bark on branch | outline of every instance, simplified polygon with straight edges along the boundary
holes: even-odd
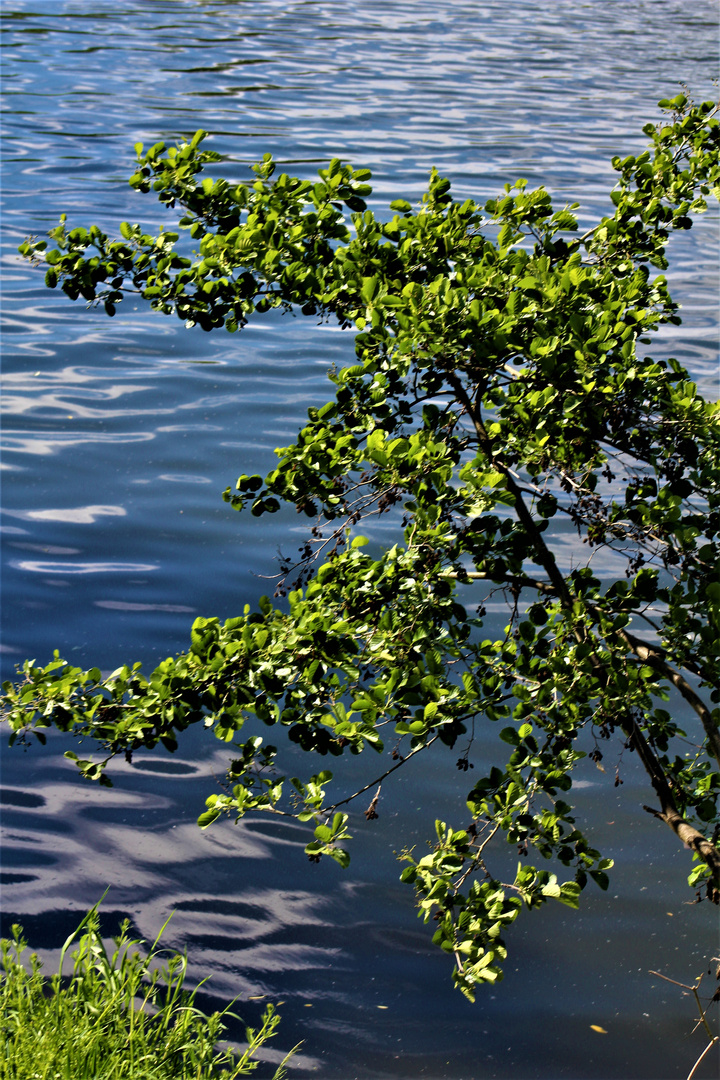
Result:
[[[667,662],[659,651],[652,646],[624,630],[620,629],[618,633],[632,651],[645,663],[664,676],[671,682],[700,718],[707,737],[710,750],[720,766],[720,732],[713,720],[711,712],[699,696],[688,683],[686,679]]]

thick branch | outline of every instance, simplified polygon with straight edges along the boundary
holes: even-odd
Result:
[[[671,667],[659,652],[652,646],[624,630],[620,629],[619,634],[629,647],[643,662],[669,679],[700,718],[712,752],[720,766],[720,734],[709,709],[680,673]]]
[[[530,511],[525,504],[520,487],[515,480],[509,468],[494,455],[492,444],[488,436],[481,418],[469,397],[460,379],[453,372],[448,372],[448,380],[465,408],[468,416],[472,422],[480,445],[493,465],[505,476],[507,488],[514,497],[515,509],[519,519],[533,542],[538,563],[543,567],[554,589],[565,608],[572,608],[573,599],[566,582],[556,563],[554,556],[546,544]]]
[[[631,719],[621,725],[637,752],[660,802],[661,810],[652,812],[669,826],[686,846],[695,851],[710,869],[715,887],[713,899],[720,899],[720,850],[684,819],[678,810],[664,769],[637,724]],[[482,422],[459,378],[452,373],[448,373],[448,378],[473,424],[480,445],[496,468],[504,474],[508,489],[515,498],[515,509],[519,520],[533,540],[537,559],[545,571],[564,608],[570,612],[574,601],[567,584],[542,536],[532,515],[523,499],[521,490],[508,468],[494,456],[492,445]],[[651,649],[647,646],[635,645],[625,636],[626,644],[640,656],[638,649],[643,648],[651,663]],[[672,677],[672,669],[668,667],[667,675],[685,697],[684,689]],[[603,666],[594,651],[590,660],[597,669]],[[578,626],[574,632],[577,639],[582,640],[581,630]],[[685,684],[688,694],[693,694],[692,689]],[[682,675],[676,676],[682,684]],[[696,703],[688,698],[694,708]],[[717,732],[713,725],[712,730],[716,736]],[[664,664],[660,656],[657,660]]]
[[[487,580],[498,585],[508,585],[518,588],[532,588],[547,594],[556,595],[556,589],[552,586],[545,582],[519,575],[509,575],[500,577],[482,572],[467,572],[466,577],[471,580]],[[446,576],[452,579],[458,579],[459,575],[455,572],[449,572]]]
[[[714,902],[720,902],[720,850],[684,818],[679,812],[665,773],[656,756],[636,722],[631,721],[622,725],[642,763],[660,802],[660,811],[644,808],[669,826],[685,846],[696,852],[701,860],[709,867],[715,888],[713,898]]]

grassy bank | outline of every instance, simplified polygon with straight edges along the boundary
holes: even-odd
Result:
[[[226,1017],[238,1018],[229,1009],[207,1015],[195,1005],[196,991],[185,990],[187,956],[159,946],[164,926],[146,956],[138,950],[145,943],[128,938],[129,924],[125,923],[110,955],[102,941],[97,904],[63,945],[58,973],[46,979],[35,953],[29,956],[29,968],[22,962],[27,946],[20,926],[13,926],[13,940],[2,939],[2,973],[0,977],[0,1022],[2,1026],[1,1080],[211,1080],[231,1080],[252,1073],[258,1064],[257,1051],[275,1034],[280,1017],[268,1005],[258,1030],[246,1030],[247,1046],[242,1050],[222,1050],[217,1047],[224,1034]],[[72,954],[72,974],[62,974],[67,954],[74,941],[78,947]],[[286,1058],[275,1073],[274,1080],[284,1077]]]

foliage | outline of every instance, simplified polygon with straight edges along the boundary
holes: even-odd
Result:
[[[612,162],[619,177],[607,216],[579,236],[573,206],[555,211],[548,193],[519,180],[485,205],[453,201],[449,182],[434,171],[419,207],[396,199],[385,222],[365,207],[371,173],[332,161],[315,183],[279,174],[267,154],[249,185],[198,175],[221,157],[200,148],[204,132],[175,148],[139,146],[132,187],[156,194],[198,246],[193,255],[174,231],[152,236],[125,222],[119,240],[62,222],[50,235],[55,247],[30,239],[20,251],[47,266],[46,283],[113,312],[127,293],[139,293],[156,309],[204,329],[240,330],[250,318],[274,308],[331,320],[354,333],[356,364],[329,373],[334,397],[317,409],[266,477],[242,475],[224,499],[258,517],[289,503],[315,522],[295,564],[283,565],[275,598],[226,622],[202,617],[192,627],[190,650],[144,675],[138,663],[103,677],[98,669],[80,671],[58,657],[45,666],[23,665],[24,682],[4,685],[3,708],[16,737],[51,726],[98,740],[105,759],[76,761],[83,774],[106,783],[105,768],[112,756],[162,744],[171,751],[188,725],[200,723],[234,748],[224,791],[210,795],[200,825],[254,811],[293,815],[315,828],[307,855],[348,861],[345,805],[433,746],[454,749],[461,778],[468,771],[476,724],[498,737],[496,763],[467,792],[471,825],[459,829],[438,821],[436,845],[420,859],[406,850],[403,879],[415,887],[421,916],[436,921],[434,940],[455,958],[454,979],[466,995],[501,976],[504,932],[521,911],[554,898],[574,908],[589,879],[605,890],[611,864],[579,827],[569,796],[579,760],[634,752],[647,773],[654,813],[694,854],[690,883],[718,899],[720,532],[720,441],[717,405],[704,401],[677,360],[654,360],[643,348],[660,325],[680,322],[663,273],[669,234],[689,227],[720,183],[718,108],[679,97],[659,103],[667,118],[645,128],[650,149]],[[277,748],[240,732],[252,716],[319,756],[388,754],[352,796],[330,797],[331,771],[289,780],[279,767]],[[397,527],[397,543],[379,552],[357,528],[380,514]],[[514,879],[490,867],[502,837],[522,855]],[[486,617],[487,601],[507,600],[507,624],[499,637]],[[676,714],[682,697],[698,721],[685,733]],[[577,533],[572,566],[563,555],[571,533]],[[524,860],[532,850],[550,865],[540,870]],[[377,792],[365,816],[377,817]]]
[[[280,1017],[268,1005],[259,1030],[247,1029],[248,1047],[240,1054],[216,1049],[225,1030],[224,1017],[235,1017],[228,1007],[207,1017],[195,1004],[196,991],[184,990],[187,962],[186,956],[172,952],[167,960],[159,943],[164,926],[145,958],[135,948],[145,943],[128,938],[129,923],[124,922],[111,957],[107,952],[101,936],[97,904],[62,946],[59,973],[46,980],[36,954],[30,956],[30,972],[23,965],[20,959],[27,945],[20,926],[12,926],[13,940],[1,940],[4,975],[0,976],[0,1012],[4,1047],[0,1055],[0,1074],[8,1080],[234,1080],[255,1071],[257,1051],[275,1034]],[[72,976],[62,977],[64,955],[77,937]],[[275,1074],[275,1080],[285,1076],[284,1061]]]

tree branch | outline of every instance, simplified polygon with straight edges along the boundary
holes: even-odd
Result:
[[[699,717],[701,721],[714,757],[720,767],[720,733],[713,720],[710,710],[681,674],[672,668],[657,649],[621,628],[618,633],[628,646],[640,659],[670,680],[682,696],[691,706]]]
[[[467,577],[472,580],[487,580],[498,585],[506,584],[519,588],[527,587],[532,588],[547,594],[556,595],[556,589],[551,585],[545,582],[523,576],[513,575],[509,575],[501,578],[482,572],[467,572]],[[459,575],[455,572],[448,572],[445,576],[454,579],[458,579]]]
[[[661,805],[661,811],[649,811],[665,822],[688,848],[694,850],[711,871],[714,887],[712,897],[715,902],[720,902],[720,850],[680,815],[665,772],[634,718],[621,723],[622,729],[636,750]],[[493,455],[492,447],[481,419],[476,413],[461,380],[452,373],[448,373],[448,379],[456,392],[474,426],[480,444],[496,468],[504,474],[508,489],[515,498],[515,509],[519,520],[534,543],[537,560],[546,572],[564,608],[572,612],[573,598],[567,584],[542,536],[530,511],[523,500],[521,491],[508,468]],[[590,662],[599,671],[603,666],[593,649]],[[575,627],[574,632],[578,641],[584,640],[580,628]],[[631,642],[626,637],[626,644],[636,652]],[[649,659],[651,649],[645,646]],[[694,693],[686,683],[689,694]],[[677,687],[683,693],[682,686]],[[682,677],[677,675],[682,684]]]
[[[346,798],[337,802],[329,807],[325,808],[325,812],[329,813],[346,804],[376,785],[380,785],[388,776],[401,767],[414,756],[433,744],[440,735],[436,734],[428,742],[418,746],[396,764],[390,768],[380,776],[370,782]]]
[[[698,1059],[688,1075],[687,1080],[693,1080],[693,1078],[696,1074],[697,1070],[710,1050],[720,1042],[720,1036],[714,1036],[712,1040],[704,1050]]]
[[[492,445],[481,419],[473,405],[460,379],[451,372],[447,372],[447,378],[464,406],[475,430],[479,443],[492,463],[505,477],[508,489],[514,497],[516,512],[521,523],[533,541],[538,562],[542,566],[564,607],[572,608],[573,599],[564,577],[558,568],[554,556],[545,543],[534,519],[523,499],[521,488],[515,480],[509,467],[494,455]]]

